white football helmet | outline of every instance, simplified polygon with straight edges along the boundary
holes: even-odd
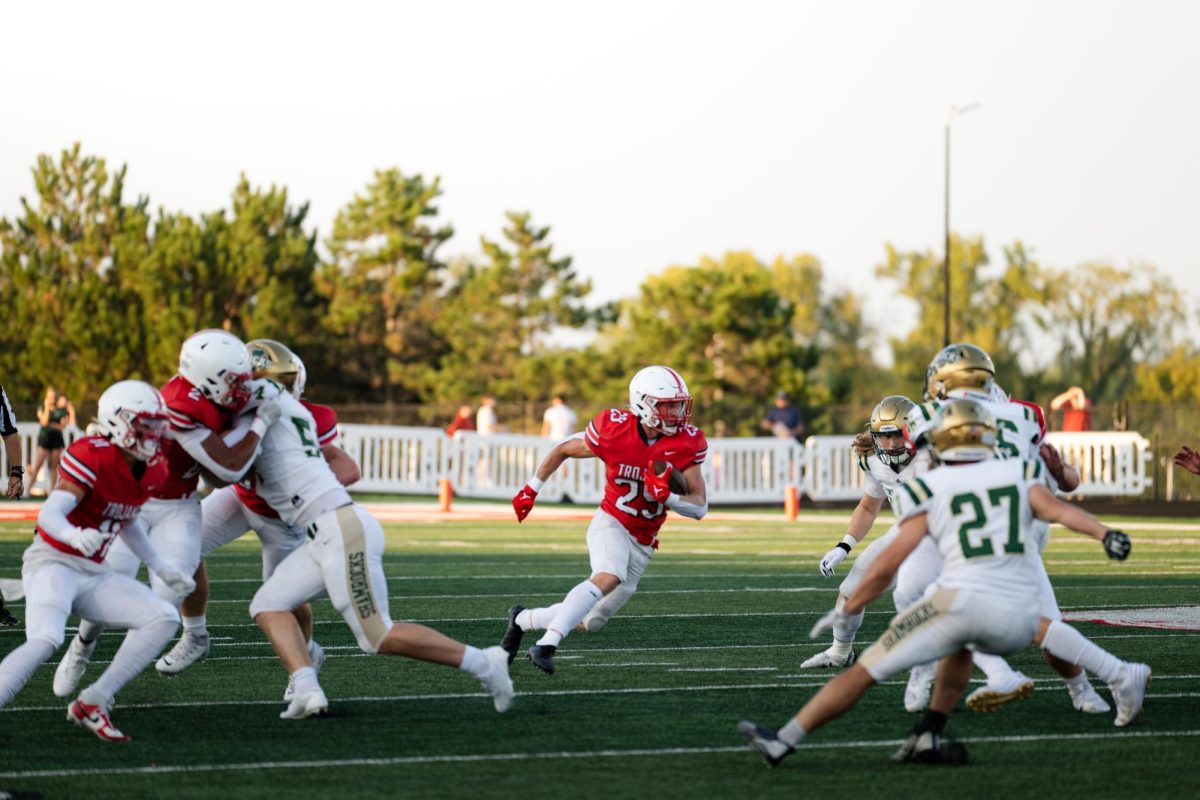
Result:
[[[682,377],[674,370],[668,367],[655,365],[642,369],[631,380],[629,388],[629,407],[645,426],[668,435],[675,435],[681,426],[687,423],[691,417],[692,398]]]
[[[106,436],[117,446],[145,462],[155,464],[162,456],[167,438],[168,420],[166,404],[160,392],[148,383],[135,380],[125,380],[114,384],[104,391],[98,402],[97,423],[102,434]]]
[[[196,333],[186,339],[181,349],[179,371],[184,378],[217,405],[235,411],[240,410],[249,399],[250,391],[246,384],[252,377],[252,365],[244,343],[237,337],[223,330],[207,329]]]

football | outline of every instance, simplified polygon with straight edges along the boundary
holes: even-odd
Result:
[[[676,469],[672,471],[669,481],[669,487],[672,492],[678,494],[686,494],[688,490],[687,481],[679,470]],[[667,469],[670,465],[669,462],[661,460],[654,460],[651,465],[656,474],[661,476]]]

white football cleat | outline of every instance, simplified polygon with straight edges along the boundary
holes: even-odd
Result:
[[[818,668],[839,668],[848,667],[855,663],[856,655],[853,649],[849,650],[847,654],[836,653],[833,646],[807,659],[799,667],[803,669]]]
[[[209,635],[195,636],[186,630],[173,648],[156,661],[155,668],[159,675],[166,677],[172,677],[181,673],[193,664],[203,660],[209,655],[210,647]]]
[[[53,692],[57,697],[66,698],[74,694],[80,682],[98,642],[98,638],[91,643],[83,644],[79,637],[74,636],[56,669],[52,686]]]
[[[326,654],[322,647],[314,640],[309,642],[308,649],[311,664],[315,673],[319,673],[326,659]],[[289,676],[283,697],[283,702],[290,703],[294,695],[294,689],[292,677]]]
[[[490,666],[488,674],[480,680],[481,685],[493,698],[496,711],[502,713],[506,711],[511,707],[515,694],[513,685],[508,672],[508,653],[502,646],[491,646],[482,651]]]
[[[328,701],[322,689],[318,686],[315,690],[302,695],[294,695],[287,709],[280,713],[280,719],[302,719],[314,716],[322,716],[328,711]]]
[[[1100,696],[1089,682],[1084,682],[1081,687],[1067,686],[1074,708],[1079,711],[1090,714],[1104,714],[1111,711],[1111,706]]]
[[[67,719],[91,731],[100,739],[112,742],[125,742],[130,741],[130,737],[126,736],[113,725],[105,709],[99,705],[90,705],[77,698],[69,707],[67,713]]]
[[[1117,704],[1117,714],[1114,722],[1115,726],[1124,726],[1135,720],[1142,708],[1146,689],[1151,679],[1151,669],[1147,664],[1127,662],[1120,669],[1117,679],[1108,685]]]
[[[1023,674],[1014,671],[1012,675],[1003,682],[993,683],[988,683],[968,695],[965,702],[968,708],[977,713],[987,713],[999,711],[1011,702],[1026,699],[1032,695],[1034,690],[1034,682]]]
[[[926,709],[930,700],[932,687],[936,674],[936,662],[931,662],[913,667],[910,672],[910,677],[904,693],[904,707],[907,712],[914,713],[922,711]]]

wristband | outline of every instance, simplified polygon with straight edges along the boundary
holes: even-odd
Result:
[[[837,544],[837,547],[843,548],[848,554],[859,541],[850,533],[846,533],[844,536],[842,541]]]
[[[544,485],[544,481],[536,476],[536,472],[527,482],[527,486],[535,492],[540,492]]]
[[[24,473],[24,466],[15,465],[10,467],[9,472],[9,477],[23,477]]]
[[[256,415],[250,426],[250,432],[257,434],[260,440],[263,439],[268,428],[267,424],[261,417]]]

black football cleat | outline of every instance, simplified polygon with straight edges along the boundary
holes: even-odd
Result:
[[[524,632],[516,622],[517,616],[526,608],[520,604],[510,607],[508,614],[508,626],[500,644],[503,649],[508,653],[508,664],[511,665],[515,659],[520,647]]]
[[[739,722],[737,728],[738,732],[746,739],[750,748],[758,752],[768,767],[775,767],[785,758],[794,752],[794,748],[777,738],[777,731],[746,720]]]
[[[19,619],[12,614],[4,605],[2,601],[0,601],[0,626],[17,626],[21,624]]]
[[[534,645],[527,652],[526,657],[537,667],[548,674],[554,674],[556,667],[553,658],[557,648],[553,645]]]
[[[956,741],[947,741],[933,732],[928,731],[923,733],[912,733],[890,759],[897,763],[912,763],[929,765],[958,766],[968,763],[969,759],[965,746]]]

